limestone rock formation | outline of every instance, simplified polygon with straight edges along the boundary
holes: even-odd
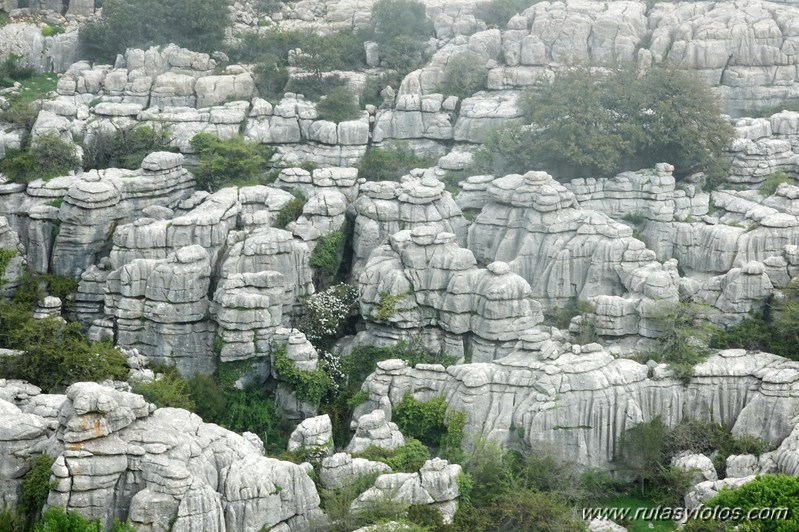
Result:
[[[378,246],[386,242],[389,236],[401,230],[421,225],[431,225],[441,232],[448,232],[454,234],[458,244],[465,244],[467,222],[449,193],[444,190],[444,184],[437,179],[435,170],[416,170],[398,182],[367,182],[360,186],[360,194],[353,207],[357,214],[354,227],[354,248],[353,271],[356,275],[365,264],[373,250]]]
[[[359,478],[364,476],[376,474],[391,474],[391,468],[387,465],[381,462],[370,461],[363,458],[353,458],[349,453],[337,453],[322,460],[320,474],[320,483],[326,489],[338,489],[352,484]]]
[[[332,432],[332,427],[330,418],[327,414],[303,420],[292,433],[289,440],[288,447],[288,452],[299,451],[313,451],[318,450],[328,454],[333,447]]]
[[[435,458],[426,462],[418,473],[398,473],[381,475],[375,482],[374,486],[358,496],[351,504],[352,511],[357,512],[369,509],[377,502],[389,498],[397,503],[407,506],[416,505],[433,505],[441,513],[445,523],[451,522],[457,507],[456,499],[460,494],[456,478],[461,472],[461,466],[457,464],[450,464],[445,460]]]
[[[793,410],[797,400],[793,391],[798,386],[796,363],[771,354],[730,350],[720,352],[695,368],[695,376],[687,386],[672,377],[664,365],[652,369],[628,359],[614,357],[599,346],[572,346],[550,339],[548,334],[532,331],[520,339],[514,352],[491,363],[448,366],[422,365],[412,368],[402,361],[386,361],[367,379],[363,389],[369,393],[369,400],[358,410],[362,414],[380,410],[390,418],[392,408],[408,393],[421,401],[446,396],[449,410],[465,412],[467,417],[465,433],[472,436],[480,435],[504,442],[511,438],[512,427],[519,427],[525,441],[534,449],[565,457],[586,467],[610,467],[621,433],[640,422],[650,420],[659,414],[670,427],[684,418],[712,421],[731,428],[735,436],[753,435],[778,445],[794,431]],[[788,472],[796,464],[795,441],[788,439],[776,465]]]
[[[685,472],[693,472],[695,475],[693,485],[705,481],[713,481],[718,480],[718,476],[712,461],[706,455],[694,453],[686,452],[673,457],[671,465]]]
[[[382,410],[375,410],[368,414],[361,416],[358,420],[355,434],[345,450],[350,453],[358,453],[363,451],[372,446],[388,449],[394,449],[405,444],[405,440],[397,425],[387,420],[385,414]]]

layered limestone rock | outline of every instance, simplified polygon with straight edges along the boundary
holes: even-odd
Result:
[[[392,450],[405,444],[405,439],[396,424],[387,420],[385,413],[381,410],[376,410],[362,416],[357,421],[355,434],[346,448],[347,453],[359,453],[364,451],[370,447],[377,447]]]
[[[220,362],[228,362],[268,355],[270,341],[273,334],[282,323],[283,300],[285,295],[284,276],[276,271],[263,271],[256,273],[234,273],[227,277],[221,279],[217,286],[210,309],[219,328],[216,334],[221,338],[222,346],[219,355]]]
[[[349,453],[337,453],[333,455],[325,458],[321,461],[320,478],[320,484],[326,489],[339,489],[353,484],[360,478],[365,476],[377,474],[389,474],[392,472],[389,466],[381,462],[372,461],[362,458],[353,458]]]
[[[317,416],[319,405],[300,395],[293,387],[290,381],[282,376],[277,370],[275,358],[278,353],[282,354],[294,371],[309,372],[319,371],[319,354],[303,333],[296,329],[280,328],[275,333],[272,339],[273,350],[271,359],[272,377],[278,382],[275,397],[275,408],[280,415],[290,420],[300,421]]]
[[[457,508],[456,498],[461,494],[456,480],[461,471],[461,466],[457,464],[450,464],[445,460],[435,458],[426,462],[418,473],[403,473],[385,474],[378,477],[373,486],[358,496],[351,504],[351,511],[356,512],[366,511],[383,501],[389,499],[398,504],[408,507],[412,505],[432,505],[440,512],[445,523],[451,523]]]
[[[48,499],[49,505],[59,505],[109,526],[113,519],[129,520],[138,530],[240,530],[257,531],[264,527],[287,526],[286,530],[302,530],[320,517],[319,500],[313,482],[300,466],[267,458],[245,438],[202,420],[188,411],[169,408],[156,410],[139,396],[90,383],[78,383],[69,388],[57,418],[55,462],[52,471],[55,482]],[[35,440],[35,430],[42,426],[42,435],[46,434],[46,419],[34,414],[12,414],[18,422],[8,426],[22,437],[24,431]],[[5,415],[17,407],[0,399],[0,407]],[[27,441],[30,452],[37,452],[37,441]],[[12,466],[8,462],[4,453],[2,464]]]
[[[26,262],[24,250],[26,249],[20,243],[19,235],[10,227],[7,218],[0,216],[0,253],[2,253],[2,271],[0,271],[0,292],[4,297],[8,297],[15,291],[18,286],[23,274]]]
[[[435,225],[425,225],[395,233],[389,238],[389,242],[374,251],[359,277],[361,314],[368,319],[366,335],[399,339],[417,336],[419,331],[428,327],[438,327],[448,336],[444,352],[459,358],[469,351],[474,362],[492,360],[510,352],[519,336],[542,320],[540,305],[531,298],[530,284],[511,271],[507,263],[493,262],[486,268],[478,268],[473,254],[467,249],[459,247],[454,234],[441,232]],[[374,343],[372,338],[360,342]]]
[[[674,457],[671,462],[671,465],[683,471],[694,474],[693,485],[705,481],[713,481],[718,480],[718,475],[711,459],[703,454],[684,452]]]
[[[611,468],[621,434],[639,423],[660,416],[670,427],[685,418],[716,422],[731,429],[736,436],[753,435],[775,444],[782,442],[794,431],[794,413],[799,401],[799,383],[797,363],[770,354],[735,350],[722,351],[695,367],[695,377],[686,385],[673,378],[665,365],[646,366],[627,359],[615,358],[597,345],[580,347],[561,344],[540,332],[521,338],[515,352],[495,362],[449,366],[421,365],[412,368],[397,360],[382,362],[362,387],[369,393],[369,399],[355,414],[360,415],[380,409],[390,420],[392,409],[409,393],[420,402],[445,396],[450,411],[464,412],[467,417],[465,432],[469,438],[483,436],[505,443],[519,436],[533,449],[559,456],[587,467]],[[785,458],[777,461],[779,470],[788,472],[797,462],[794,442],[792,454],[786,446]]]
[[[208,294],[210,282],[211,266],[208,252],[200,244],[181,248],[162,259],[136,259],[111,272],[106,279],[105,312],[115,319],[116,341],[119,345],[136,349],[149,358],[175,366],[183,374],[212,373],[216,365],[213,354],[214,325],[206,318],[210,305]]]
[[[301,422],[291,434],[288,444],[288,452],[320,452],[323,454],[329,454],[333,447],[332,426],[330,418],[327,414],[324,415],[306,419]]]
[[[6,61],[12,53],[19,56],[19,64],[33,69],[36,73],[55,72],[63,72],[73,63],[77,60],[79,55],[78,28],[77,24],[64,24],[66,32],[56,35],[44,36],[41,27],[37,24],[15,20],[0,28],[0,61]]]
[[[139,171],[130,171],[114,169],[87,172],[76,177],[68,189],[58,210],[59,231],[53,245],[51,261],[52,271],[58,275],[77,276],[99,260],[103,253],[107,253],[111,239],[117,226],[136,220],[139,224],[148,218],[140,217],[145,208],[170,205],[190,195],[194,185],[193,176],[182,167],[182,155],[165,152],[157,152],[146,156]]]
[[[360,194],[354,205],[356,216],[354,224],[353,275],[357,275],[364,266],[375,248],[387,241],[389,236],[399,231],[422,225],[430,225],[436,228],[438,232],[448,232],[454,234],[459,245],[465,244],[467,222],[449,193],[444,190],[444,184],[439,180],[435,169],[415,170],[399,182],[368,182],[360,185]]]

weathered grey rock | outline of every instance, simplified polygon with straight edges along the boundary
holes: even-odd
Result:
[[[754,480],[755,476],[738,478],[726,478],[722,480],[708,481],[702,482],[694,486],[685,496],[685,506],[690,510],[699,507],[699,505],[714,497],[724,488],[734,489],[741,486],[749,481]]]
[[[380,474],[387,474],[391,473],[391,469],[388,465],[381,462],[370,461],[363,458],[353,458],[350,454],[344,453],[337,453],[331,456],[322,459],[320,473],[320,483],[326,489],[339,489],[347,486],[357,481],[358,478],[369,475]]]
[[[671,465],[685,472],[692,472],[695,476],[692,484],[696,484],[700,482],[718,480],[718,476],[712,461],[706,455],[687,452],[683,452],[676,456],[672,459]]]
[[[368,182],[361,185],[359,198],[353,206],[357,214],[354,229],[354,251],[353,274],[357,275],[363,267],[374,249],[387,241],[389,236],[403,229],[409,229],[421,225],[432,225],[440,232],[447,232],[455,234],[458,243],[464,245],[467,222],[448,192],[444,191],[444,184],[436,178],[435,170],[413,171],[411,176],[404,177],[402,182]]]
[[[263,457],[260,451],[243,437],[202,421],[199,417],[184,410],[167,408],[156,410],[139,396],[120,392],[90,382],[71,386],[59,418],[58,438],[67,446],[57,458],[52,470],[56,483],[49,496],[49,505],[60,505],[108,525],[113,518],[128,519],[141,530],[244,530],[255,531],[289,521],[318,515],[319,499],[312,480],[300,466]]]
[[[357,422],[356,432],[345,450],[350,453],[358,453],[363,451],[372,446],[388,449],[393,449],[405,444],[405,440],[398,428],[396,424],[386,419],[385,413],[381,410],[376,410],[371,413],[360,417]]]
[[[397,504],[408,506],[415,505],[432,505],[441,510],[442,516],[447,523],[451,522],[454,512],[450,514],[448,508],[460,494],[456,478],[462,472],[459,464],[450,464],[445,460],[436,458],[426,461],[419,473],[398,473],[381,475],[375,482],[374,486],[358,496],[351,504],[351,511],[358,512],[367,510],[380,501],[389,500]]]
[[[610,467],[621,434],[638,423],[660,415],[667,425],[674,425],[684,418],[712,421],[731,428],[735,435],[753,435],[777,445],[794,431],[794,414],[797,403],[795,389],[799,382],[796,363],[769,354],[730,350],[720,352],[695,368],[695,376],[687,386],[672,378],[664,367],[651,369],[644,365],[600,351],[580,353],[540,332],[522,337],[515,352],[492,363],[448,366],[420,365],[412,369],[399,360],[379,363],[377,371],[367,379],[363,389],[369,393],[369,400],[356,411],[356,417],[373,411],[388,412],[409,393],[421,401],[446,396],[449,410],[467,413],[466,433],[488,437],[504,443],[511,439],[512,426],[521,428],[524,440],[534,449],[560,456],[588,467]],[[788,442],[774,469],[789,471],[790,464],[798,464],[795,435],[792,452]]]
[[[333,449],[332,428],[331,419],[326,413],[325,415],[303,420],[294,430],[291,435],[288,444],[288,452],[301,451],[311,451],[318,450],[327,454]]]

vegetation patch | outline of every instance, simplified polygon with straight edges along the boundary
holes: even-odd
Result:
[[[404,175],[408,174],[413,168],[425,168],[431,166],[432,162],[416,155],[406,142],[399,141],[382,148],[369,148],[359,164],[359,176],[372,181],[396,181]]]
[[[287,356],[285,350],[285,346],[274,351],[274,371],[279,378],[289,384],[300,399],[307,401],[313,404],[319,404],[324,396],[328,393],[332,384],[329,376],[321,368],[314,371],[307,371],[299,370]]]
[[[343,121],[354,120],[360,117],[361,113],[356,96],[344,85],[333,88],[317,105],[317,110],[321,119],[338,123]]]
[[[275,150],[259,144],[246,141],[243,137],[237,136],[227,139],[221,139],[214,135],[206,133],[198,133],[191,141],[191,146],[199,154],[199,163],[193,171],[198,187],[212,192],[227,186],[243,186],[260,184],[259,179],[264,173],[268,162]]]
[[[39,179],[47,180],[59,176],[66,175],[71,171],[81,169],[81,161],[77,156],[74,144],[61,139],[54,134],[49,134],[37,138],[35,143],[29,148],[23,149],[7,148],[5,158],[0,161],[0,172],[4,173],[12,182],[21,183],[27,183]]]
[[[153,152],[164,151],[177,151],[177,149],[170,146],[171,136],[171,130],[167,127],[161,127],[145,125],[121,128],[116,131],[113,136],[99,136],[93,145],[85,147],[86,157],[86,168],[91,169],[119,168],[138,169],[146,156]]]
[[[302,214],[304,206],[307,202],[307,198],[301,193],[295,191],[294,198],[281,208],[278,212],[271,226],[281,229],[285,229],[289,223],[296,221]]]
[[[778,171],[769,175],[766,180],[762,183],[758,189],[758,193],[762,196],[767,197],[774,194],[779,186],[784,183],[793,184],[794,180],[789,175],[783,171]]]
[[[720,104],[703,81],[687,72],[658,67],[641,72],[634,69],[611,69],[602,73],[586,68],[578,68],[558,75],[552,84],[528,91],[523,100],[527,124],[498,129],[489,134],[475,156],[475,172],[502,175],[543,169],[562,179],[581,177],[610,177],[622,171],[653,167],[658,162],[668,161],[675,166],[675,174],[679,180],[695,172],[705,172],[711,181],[725,175],[726,164],[722,155],[733,136],[733,128],[721,115]]]

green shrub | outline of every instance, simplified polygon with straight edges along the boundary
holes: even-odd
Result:
[[[403,434],[417,439],[430,446],[437,446],[442,438],[446,433],[446,427],[444,422],[446,417],[447,403],[444,398],[438,397],[425,402],[418,401],[411,395],[406,395],[399,404],[394,406],[392,420],[396,423]]]
[[[372,181],[396,181],[404,175],[408,174],[413,168],[425,168],[431,166],[432,162],[416,155],[407,143],[399,141],[382,148],[372,148],[368,149],[359,166],[359,176]]]
[[[84,517],[78,513],[74,512],[66,512],[63,507],[56,506],[48,508],[43,514],[41,522],[35,527],[34,532],[102,532],[103,528],[98,521],[90,522]]]
[[[343,256],[346,239],[346,235],[343,227],[325,236],[321,237],[318,241],[311,255],[309,262],[310,266],[317,269],[323,279],[329,280],[335,278],[339,270]]]
[[[594,312],[594,306],[590,301],[573,298],[563,307],[555,307],[546,311],[544,315],[547,324],[551,325],[560,329],[564,330],[568,329],[572,319],[577,316],[582,316],[586,318],[588,314]]]
[[[395,90],[400,87],[402,81],[402,77],[397,71],[390,71],[369,75],[366,80],[366,84],[362,92],[361,99],[361,106],[369,105],[380,106],[384,100],[380,93],[388,86],[392,86]]]
[[[57,35],[61,34],[65,32],[65,28],[62,26],[57,24],[55,25],[46,25],[41,31],[43,36],[48,37]]]
[[[81,168],[81,162],[76,155],[75,147],[72,143],[62,140],[54,134],[49,134],[37,138],[35,144],[27,150],[7,149],[5,158],[0,161],[0,169],[12,182],[21,183],[28,183],[37,179],[47,180],[54,177],[68,174],[70,170],[75,170]]]
[[[18,255],[17,249],[0,249],[0,287],[4,282],[2,278],[5,274],[7,268],[10,261]]]
[[[424,4],[415,0],[378,0],[373,6],[371,27],[374,39],[379,45],[381,61],[384,66],[395,69],[404,74],[420,66],[425,60],[426,41],[433,35],[433,25],[427,20]]]
[[[391,450],[382,447],[370,446],[361,453],[357,453],[353,456],[384,463],[390,466],[394,472],[418,472],[426,461],[430,459],[430,453],[428,448],[421,442],[411,437],[406,437],[404,445]]]
[[[360,518],[356,515],[350,512],[351,503],[362,493],[373,486],[378,474],[371,474],[358,477],[353,483],[336,490],[320,489],[321,504],[334,526],[333,530],[354,530],[360,523]]]
[[[380,299],[378,301],[369,317],[375,321],[385,321],[392,317],[396,316],[397,312],[396,305],[406,298],[408,297],[412,297],[412,294],[403,294],[395,295],[388,292],[380,292],[379,295]]]
[[[254,70],[255,76],[255,83],[259,93],[262,97],[271,100],[279,100],[284,93],[290,78],[289,73],[287,68],[274,63],[262,63],[257,65]]]
[[[210,53],[221,48],[228,21],[227,1],[223,0],[173,0],[167,3],[156,0],[105,0],[102,12],[102,19],[85,24],[80,31],[80,42],[84,56],[94,60],[102,60],[113,63],[115,56],[132,47],[144,48],[171,43],[197,51]]]
[[[167,127],[133,126],[119,129],[110,137],[101,136],[97,138],[94,144],[85,148],[86,156],[86,166],[91,169],[117,168],[138,169],[146,156],[153,152],[162,151],[176,151],[176,148],[170,147],[171,130]]]
[[[502,29],[506,28],[508,21],[517,14],[521,14],[525,10],[540,0],[490,0],[492,1],[478,3],[475,8],[475,17],[484,20],[489,27],[496,27]]]
[[[190,391],[187,380],[182,377],[174,367],[165,367],[155,370],[162,374],[159,379],[147,382],[140,382],[133,385],[133,392],[141,395],[149,402],[154,403],[158,408],[167,407],[182,408],[191,411],[195,411],[195,404],[190,395]]]
[[[191,139],[191,146],[199,154],[199,162],[194,172],[198,187],[212,192],[227,186],[243,186],[255,184],[259,184],[259,177],[264,173],[268,161],[273,154],[273,150],[256,143],[245,141],[243,137],[237,136],[224,140],[207,133],[200,133]]]
[[[289,223],[297,220],[302,215],[303,209],[307,201],[304,195],[300,193],[294,193],[294,199],[281,208],[275,217],[272,226],[281,229],[285,229]]]
[[[37,274],[36,280],[45,284],[46,290],[49,295],[60,298],[65,304],[70,295],[78,291],[79,283],[79,279],[52,274]]]
[[[33,319],[30,304],[0,302],[0,344],[7,348],[26,351],[26,356],[7,357],[0,362],[0,375],[4,378],[15,378],[25,380],[44,389],[48,393],[60,390],[75,382],[86,381],[100,382],[106,379],[124,379],[129,374],[125,356],[108,343],[94,343],[87,340],[82,331],[79,323],[65,324],[58,318]]]
[[[478,54],[471,52],[466,52],[454,56],[450,58],[444,70],[444,79],[437,91],[447,95],[454,95],[461,99],[470,97],[475,93],[486,88],[487,76],[487,70],[482,59]]]
[[[342,89],[348,91],[346,80],[338,75],[326,75],[321,73],[317,75],[315,74],[301,75],[290,78],[285,87],[285,92],[292,92],[297,94],[301,94],[310,100],[319,102],[323,97],[338,89]],[[347,112],[351,109],[343,109]],[[354,97],[350,95],[350,98]]]
[[[743,512],[743,516],[752,509],[769,508],[786,508],[789,512],[781,519],[768,519],[756,521],[757,530],[764,532],[787,532],[799,529],[799,477],[780,475],[761,475],[737,488],[733,489],[725,488],[717,495],[704,504],[708,507],[720,507],[738,509]],[[733,523],[744,522],[743,518],[733,519]]]
[[[298,398],[317,405],[329,391],[331,387],[331,382],[329,376],[321,369],[314,371],[305,371],[297,369],[293,363],[286,355],[284,347],[274,351],[274,370],[277,377],[290,385],[295,392]]]
[[[650,318],[655,324],[659,332],[657,340],[658,346],[655,352],[644,353],[644,357],[660,362],[667,363],[674,372],[676,377],[687,382],[693,374],[693,367],[697,364],[703,362],[711,353],[707,346],[715,330],[706,317],[709,308],[702,305],[681,303],[677,304],[664,304],[660,305],[656,313]]]
[[[793,179],[783,171],[778,171],[769,175],[766,180],[762,183],[758,189],[758,193],[762,196],[766,197],[774,194],[779,186],[779,185],[784,183],[793,184]]]
[[[18,510],[21,515],[28,525],[26,528],[30,528],[36,521],[40,515],[43,507],[47,500],[49,495],[50,489],[54,486],[54,482],[50,483],[51,467],[55,460],[48,455],[44,454],[35,457],[31,465],[31,469],[25,474],[18,504]]]
[[[338,123],[343,121],[354,120],[360,117],[361,112],[354,94],[345,86],[338,86],[328,93],[317,105],[317,110],[321,119]]]
[[[674,165],[677,179],[703,170],[712,178],[726,174],[723,153],[733,136],[732,126],[722,117],[718,102],[704,83],[690,73],[659,67],[640,73],[632,69],[617,69],[601,73],[585,68],[559,74],[551,84],[528,92],[523,101],[528,125],[503,128],[490,134],[475,156],[475,173],[523,173],[530,170],[545,170],[564,180],[580,177],[608,177],[624,170],[651,167],[666,160]]]
[[[21,66],[20,61],[24,57],[14,53],[10,53],[6,59],[0,63],[0,88],[12,86],[16,82],[31,78],[35,72],[32,68]]]

